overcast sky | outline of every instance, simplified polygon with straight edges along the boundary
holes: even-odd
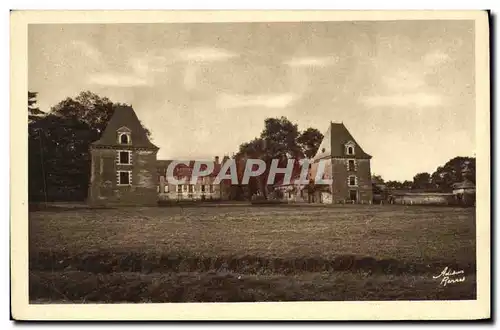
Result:
[[[74,97],[82,90],[90,90],[113,101],[132,104],[140,119],[152,132],[153,141],[160,149],[158,158],[179,159],[205,159],[236,152],[239,145],[259,135],[266,117],[286,116],[301,128],[314,127],[324,132],[330,121],[343,122],[366,152],[372,155],[372,172],[383,176],[387,180],[410,180],[418,172],[431,172],[455,156],[475,156],[474,24],[467,21],[400,21],[396,22],[331,22],[273,23],[54,25],[31,25],[29,29],[29,90],[37,92],[40,109],[46,111],[66,97]]]

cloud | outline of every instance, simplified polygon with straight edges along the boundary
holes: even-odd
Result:
[[[173,51],[179,61],[194,62],[208,62],[225,61],[232,58],[238,56],[237,54],[224,49],[219,48],[207,47],[196,47],[192,48],[178,49]]]
[[[102,55],[100,51],[98,49],[86,42],[76,40],[71,42],[71,44],[75,50],[79,51],[83,55],[93,61],[98,62],[102,59]]]
[[[118,87],[131,87],[151,85],[154,82],[155,74],[167,72],[167,67],[163,62],[161,58],[152,56],[153,57],[144,56],[142,57],[132,57],[125,65],[123,72],[109,71],[105,71],[89,74],[88,79],[89,83],[103,86]]]
[[[149,81],[145,78],[132,74],[115,73],[107,72],[102,73],[97,73],[93,74],[88,77],[88,83],[102,86],[121,87],[129,87],[144,86],[149,84]]]
[[[381,78],[384,85],[389,91],[401,92],[402,91],[415,91],[420,89],[426,86],[424,73],[420,70],[399,69],[399,70],[393,72],[389,72],[382,76]]]
[[[436,50],[428,53],[423,58],[425,65],[429,66],[433,66],[440,65],[444,64],[451,60],[450,56],[446,53],[440,50]]]
[[[444,102],[444,98],[438,93],[430,89],[426,81],[426,75],[423,67],[412,65],[408,63],[400,64],[399,69],[392,69],[388,68],[384,71],[380,71],[380,84],[375,85],[375,88],[371,94],[360,99],[360,101],[368,107],[400,107],[413,108],[436,107],[441,106]]]
[[[188,64],[185,69],[184,74],[184,81],[183,79],[184,87],[188,90],[192,90],[196,87],[197,83],[198,66]]]
[[[298,100],[298,95],[291,93],[269,94],[246,95],[230,94],[223,93],[218,96],[217,101],[217,106],[220,108],[236,108],[253,107],[276,108],[285,108],[289,106]]]
[[[443,104],[443,100],[441,96],[434,93],[416,92],[414,93],[404,93],[389,95],[382,95],[370,96],[363,99],[364,104],[370,107],[416,107],[420,108],[425,107],[435,107],[439,106]]]
[[[335,64],[339,61],[339,56],[326,56],[324,57],[296,57],[284,62],[287,65],[293,67],[323,67]]]
[[[194,47],[196,48],[174,49],[153,53],[143,53],[137,54],[129,59],[124,70],[125,73],[115,72],[105,72],[89,75],[89,82],[102,85],[127,87],[148,85],[153,83],[157,74],[165,74],[169,69],[169,67],[177,63],[184,64],[184,75],[182,83],[188,91],[196,88],[199,69],[199,65],[206,63],[210,63],[220,61],[225,61],[238,55],[220,48],[204,47]]]
[[[169,63],[167,62],[166,58],[158,56],[154,56],[144,55],[146,56],[132,57],[128,62],[128,66],[137,74],[142,76],[146,76],[150,73],[163,73],[167,71]]]

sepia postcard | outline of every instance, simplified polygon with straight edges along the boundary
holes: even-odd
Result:
[[[11,316],[16,320],[465,320],[490,319],[490,112],[489,15],[484,11],[11,11],[11,184]]]

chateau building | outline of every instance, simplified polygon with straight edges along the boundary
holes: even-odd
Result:
[[[313,157],[310,172],[310,178],[315,179],[319,164],[321,160],[326,160],[325,167],[323,171],[323,179],[332,179],[332,184],[327,187],[326,191],[322,191],[319,197],[321,203],[339,203],[343,202],[366,203],[371,203],[372,199],[372,191],[371,170],[370,163],[372,156],[366,153],[350,133],[343,123],[333,123],[331,121],[316,155]]]
[[[151,142],[132,108],[127,106],[117,108],[99,140],[90,145],[91,165],[91,175],[88,199],[90,204],[99,205],[105,204],[136,205],[157,205],[157,184],[158,180],[156,167],[158,147]]]
[[[197,178],[196,182],[191,182],[194,161],[176,165],[173,175],[174,179],[168,178],[167,169],[173,160],[158,160],[157,155],[159,148],[150,141],[146,132],[132,108],[127,105],[117,108],[99,140],[91,144],[90,150],[91,160],[91,175],[88,198],[89,203],[96,205],[157,205],[159,201],[180,200],[224,200],[229,198],[229,179],[216,185],[215,180],[227,156],[219,163],[219,157],[215,157],[211,164],[214,169],[210,175]],[[342,123],[331,123],[309,169],[308,179],[314,181],[320,161],[327,161],[323,170],[323,179],[333,179],[330,185],[321,185],[321,189],[311,191],[309,187],[294,184],[295,174],[293,182],[287,185],[279,184],[275,186],[283,192],[287,200],[327,203],[352,202],[359,203],[370,203],[372,199],[372,188],[370,166],[371,156],[365,152]],[[181,179],[185,182],[175,182]],[[240,169],[237,176],[242,174]],[[240,161],[237,168],[241,167]]]
[[[225,183],[215,184],[214,180],[220,168],[217,156],[214,161],[214,171],[210,176],[200,177],[195,184],[190,184],[191,175],[194,161],[186,165],[180,164],[175,167],[174,177],[179,180],[186,179],[186,183],[180,184],[169,182],[166,176],[166,169],[172,160],[157,160],[158,147],[151,143],[134,110],[126,105],[116,109],[113,115],[99,140],[91,144],[90,150],[91,158],[91,175],[88,198],[89,203],[95,205],[156,205],[161,200],[210,200],[227,198],[222,187]]]

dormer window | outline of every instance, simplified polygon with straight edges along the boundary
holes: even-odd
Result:
[[[351,156],[355,154],[355,145],[353,141],[349,141],[349,142],[345,144],[345,151],[346,155],[350,155]]]
[[[129,144],[129,138],[128,134],[124,133],[123,132],[120,136],[120,143],[123,144]]]
[[[125,145],[130,145],[131,143],[131,130],[126,127],[120,127],[117,132],[118,144]]]

